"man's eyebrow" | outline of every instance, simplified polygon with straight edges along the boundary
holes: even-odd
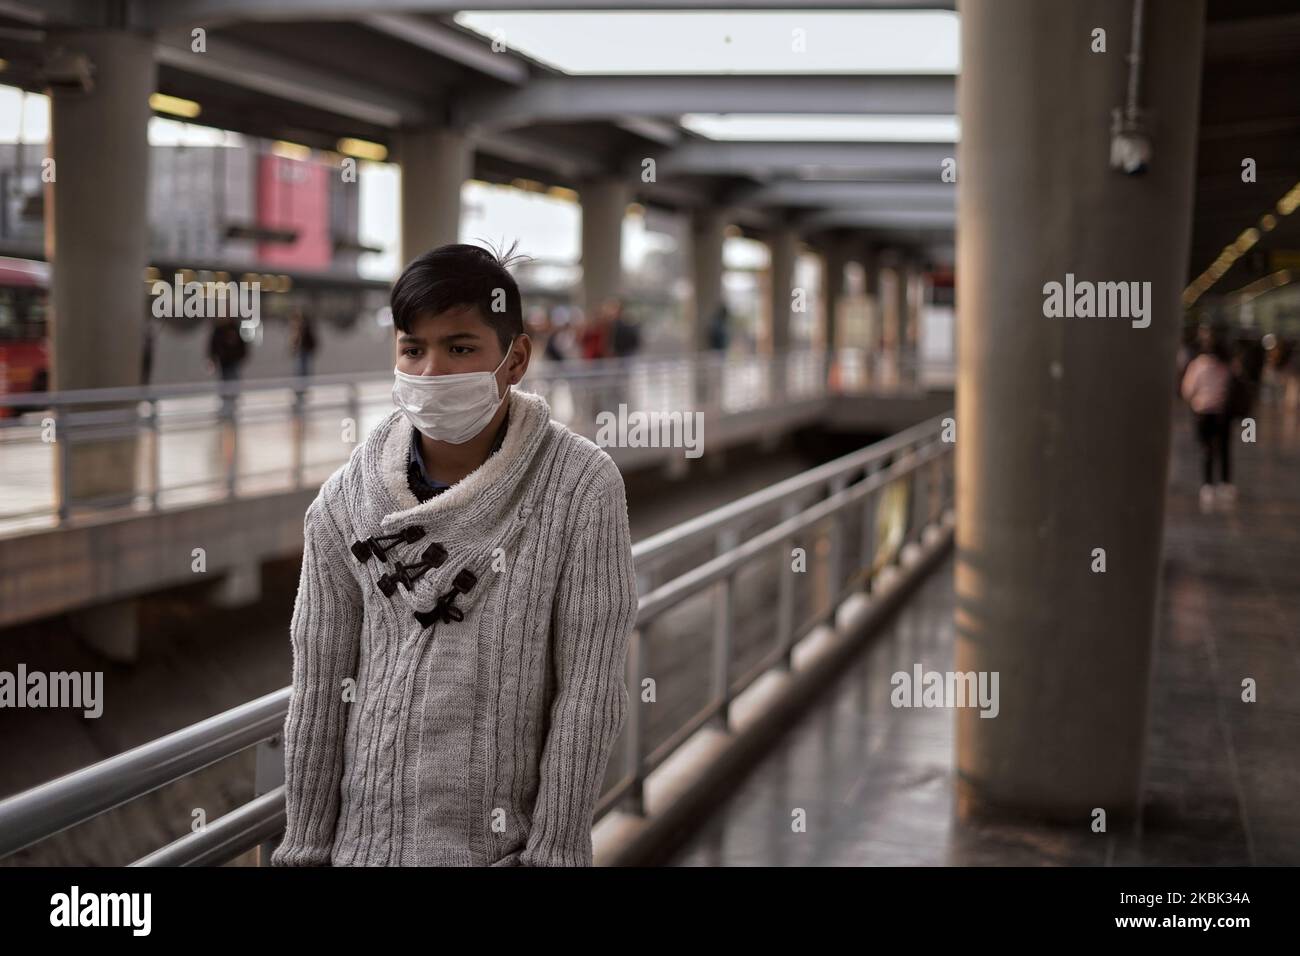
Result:
[[[449,344],[459,340],[467,339],[473,341],[477,341],[481,338],[478,333],[470,331],[459,331],[438,337],[437,341],[441,344]]]
[[[398,342],[404,344],[424,344],[424,340],[420,337],[409,333],[403,333],[398,337]]]

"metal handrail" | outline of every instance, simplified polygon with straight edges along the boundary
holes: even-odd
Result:
[[[109,404],[150,401],[199,396],[243,396],[251,393],[360,385],[389,386],[392,377],[389,371],[355,372],[223,380],[189,383],[158,384],[0,394],[0,407],[29,406],[45,408],[93,404]],[[630,370],[684,369],[756,362],[777,362],[795,357],[824,355],[820,350],[802,349],[779,355],[732,355],[709,352],[690,353],[685,355],[650,355],[589,360],[540,361],[532,363],[524,380],[530,382],[601,378],[621,378]]]
[[[634,557],[640,562],[655,563],[687,544],[713,536],[767,509],[775,507],[790,499],[803,497],[817,490],[823,490],[834,481],[876,464],[925,435],[932,434],[941,427],[946,416],[941,415],[916,425],[876,443],[712,510],[638,542],[633,549]]]
[[[164,444],[177,436],[220,427],[227,438],[219,461],[207,462],[208,476],[190,485],[210,487],[219,498],[234,499],[249,476],[239,452],[246,429],[281,424],[293,430],[276,453],[290,458],[264,475],[281,474],[296,488],[304,487],[309,427],[324,414],[341,411],[355,423],[357,442],[363,439],[366,424],[390,408],[387,375],[355,374],[1,395],[0,407],[31,405],[53,418],[53,430],[37,429],[31,417],[0,418],[0,449],[17,448],[32,457],[21,467],[53,467],[59,479],[42,485],[39,493],[0,514],[0,522],[27,522],[44,518],[64,527],[85,512],[107,507],[151,511],[173,506],[172,493],[185,490],[163,469]],[[752,413],[756,409],[822,401],[833,395],[875,388],[867,379],[832,387],[828,352],[802,349],[773,356],[730,356],[707,351],[690,355],[601,360],[579,366],[568,363],[539,363],[524,379],[521,387],[544,394],[552,403],[554,415],[589,436],[598,410],[630,398],[647,410],[662,402],[720,417]],[[140,443],[141,474],[123,474],[118,488],[102,500],[78,493],[76,459],[78,448],[103,442]],[[292,391],[293,401],[277,405],[273,397]],[[351,446],[341,446],[336,463],[341,464]],[[213,401],[196,409],[199,398]]]
[[[708,534],[722,534],[737,521],[785,503],[790,511],[780,522],[640,597],[629,662],[639,661],[644,632],[661,613],[709,587],[720,585],[716,639],[730,645],[732,582],[741,567],[775,547],[785,547],[797,533],[853,507],[868,504],[883,487],[909,477],[916,481],[925,466],[941,462],[953,447],[934,438],[945,416],[941,416],[680,525],[633,546],[639,576],[648,562],[666,559]],[[0,801],[0,857],[15,852],[253,746],[276,740],[283,729],[293,688],[287,687],[119,755]],[[269,793],[142,859],[140,865],[219,863],[268,839],[282,828],[282,788],[266,787]],[[729,656],[714,656],[722,668],[717,696],[664,744],[645,754],[635,714],[629,731],[628,772],[599,800],[597,820],[623,800],[640,809],[642,781],[687,737],[687,731],[721,715],[725,724],[729,701],[758,673],[753,671],[737,684],[729,678]],[[803,635],[790,618],[792,596],[783,586],[778,609],[778,641],[772,659],[788,662],[792,646]],[[844,582],[843,567],[832,567],[832,604],[836,606],[853,584]],[[793,512],[814,489],[832,488],[830,497]],[[871,565],[854,572],[869,583],[877,568]],[[874,468],[886,457],[899,455],[886,467]],[[862,473],[858,482],[848,482],[856,471]],[[841,549],[837,525],[834,548]],[[940,491],[940,511],[948,496]]]
[[[150,742],[0,801],[0,858],[117,807],[282,733],[292,688],[286,687]]]

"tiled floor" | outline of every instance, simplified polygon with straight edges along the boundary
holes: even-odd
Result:
[[[951,710],[896,710],[888,704],[889,675],[919,660],[927,670],[950,670],[954,637],[951,559],[924,584],[905,609],[802,721],[793,727],[676,856],[672,865],[1227,865],[1300,863],[1300,496],[1300,421],[1260,411],[1258,442],[1234,448],[1240,498],[1233,510],[1204,514],[1199,511],[1197,454],[1184,413],[1176,417],[1166,528],[1162,614],[1155,658],[1141,832],[1100,834],[1033,825],[966,826],[953,819],[953,727]],[[1256,680],[1258,702],[1241,702],[1241,680]]]

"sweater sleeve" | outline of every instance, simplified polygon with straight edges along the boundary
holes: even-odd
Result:
[[[612,461],[607,461],[595,498],[590,501],[560,573],[552,623],[552,652],[558,682],[550,713],[550,725],[541,755],[539,788],[526,844],[517,861],[520,866],[592,866],[593,853],[591,829],[611,747],[625,723],[629,703],[624,674],[628,638],[635,623],[638,600],[623,481]]]
[[[290,627],[293,660],[292,691],[284,730],[286,831],[271,860],[273,866],[329,865],[340,801],[339,794],[343,760],[343,743],[348,707],[343,698],[343,680],[356,676],[362,620],[361,590],[346,570],[335,567],[344,553],[340,537],[316,499],[306,515],[301,576]]]

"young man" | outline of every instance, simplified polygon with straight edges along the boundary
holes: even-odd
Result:
[[[552,421],[543,398],[510,388],[524,376],[531,354],[516,284],[500,259],[475,245],[447,245],[422,255],[408,266],[392,289],[397,410],[380,423],[324,485],[306,513],[301,581],[292,620],[293,690],[285,728],[287,833],[271,859],[274,865],[592,865],[592,818],[612,744],[625,722],[629,702],[623,675],[627,641],[638,605],[623,482],[611,458],[594,444]]]

